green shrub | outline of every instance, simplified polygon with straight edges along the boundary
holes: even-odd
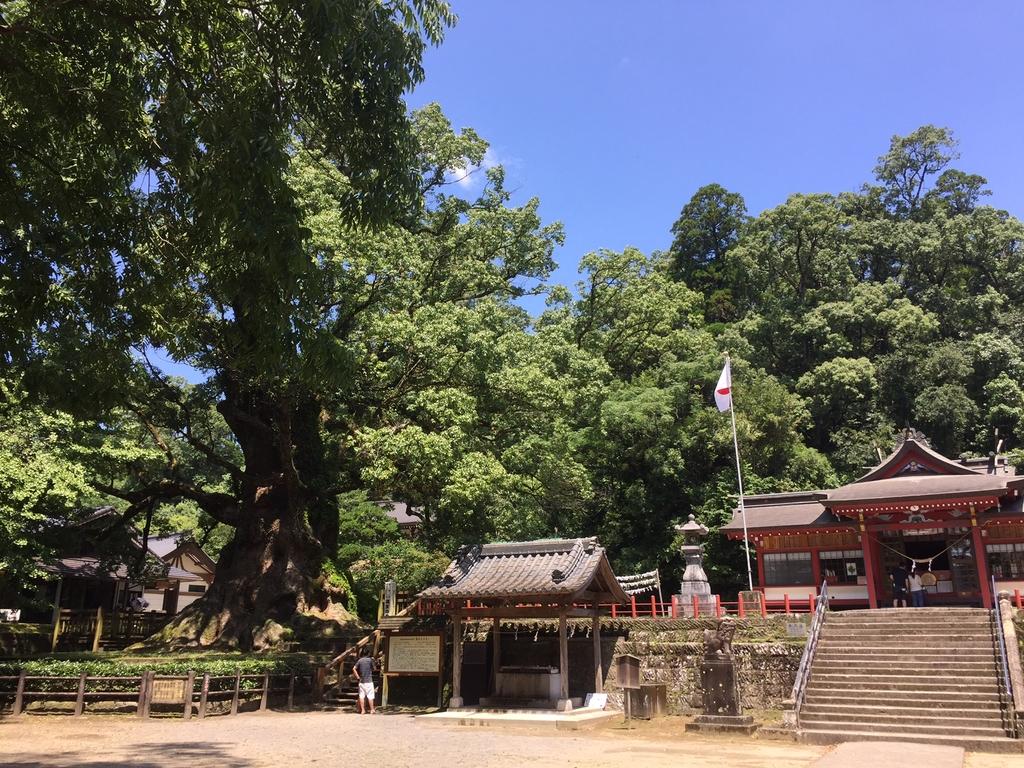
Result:
[[[185,675],[191,671],[196,673],[197,681],[206,673],[212,676],[259,675],[309,674],[313,667],[313,661],[307,656],[298,654],[272,657],[218,656],[197,654],[160,657],[126,657],[104,658],[92,656],[68,657],[52,657],[21,660],[0,660],[0,676],[17,675],[22,669],[30,676],[77,678],[83,673],[91,677],[136,677],[145,671],[152,671],[159,675]],[[32,681],[31,690],[69,691],[77,689],[74,680],[60,681]],[[104,690],[137,690],[137,684],[129,680],[116,683],[102,683]],[[242,680],[242,688],[260,688],[261,680]],[[222,683],[215,688],[222,689],[228,686]]]

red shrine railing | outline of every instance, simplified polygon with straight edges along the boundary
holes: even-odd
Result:
[[[707,618],[731,616],[740,618],[784,614],[799,614],[814,613],[819,599],[816,595],[808,593],[803,595],[784,595],[782,600],[762,600],[758,607],[753,608],[739,601],[723,601],[716,596],[713,605],[703,604],[698,600],[686,601],[674,595],[670,601],[659,601],[655,598],[634,597],[626,604],[602,604],[598,606],[600,615],[616,618],[647,618],[666,619],[690,617],[703,617]],[[446,613],[446,604],[442,601],[419,600],[417,608],[419,615],[440,615]],[[485,606],[468,601],[460,609],[470,616],[474,610],[479,610],[482,614],[486,612]],[[1024,596],[1017,588],[1012,595],[1015,608],[1024,609]],[[577,607],[590,607],[590,604],[581,604]]]
[[[762,600],[759,606],[752,607],[741,601],[723,601],[716,595],[712,604],[702,603],[696,596],[691,600],[685,600],[673,595],[671,601],[658,601],[656,597],[644,598],[633,597],[627,604],[599,604],[600,615],[616,618],[646,618],[667,619],[689,617],[765,617],[771,614],[791,614],[812,613],[816,610],[817,598],[812,592],[799,596],[786,594],[782,600]],[[446,606],[444,601],[420,600],[418,607],[419,615],[436,615],[445,613]],[[460,610],[470,617],[474,610],[479,610],[483,616],[488,608],[468,600]],[[590,604],[581,604],[577,607],[591,607]]]

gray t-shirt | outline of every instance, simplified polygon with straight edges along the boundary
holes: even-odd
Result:
[[[354,666],[354,670],[358,674],[360,683],[367,683],[372,682],[373,664],[372,660],[368,657],[364,656],[357,660]]]

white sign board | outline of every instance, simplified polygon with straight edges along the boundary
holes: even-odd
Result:
[[[414,635],[408,636],[392,635],[388,642],[387,673],[406,673],[439,674],[441,636],[437,635]]]

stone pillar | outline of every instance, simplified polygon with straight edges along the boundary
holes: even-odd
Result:
[[[599,614],[595,614],[592,620],[593,654],[594,656],[594,693],[603,693],[602,649],[600,629],[601,623]]]
[[[462,651],[462,632],[461,617],[459,613],[452,616],[453,636],[453,656],[452,685],[452,696],[449,702],[449,708],[458,708],[463,706],[463,699],[461,695]]]
[[[560,681],[560,697],[556,707],[558,711],[572,711],[572,705],[569,695],[569,668],[567,634],[567,619],[564,610],[559,614],[559,655],[560,661],[559,665]]]

